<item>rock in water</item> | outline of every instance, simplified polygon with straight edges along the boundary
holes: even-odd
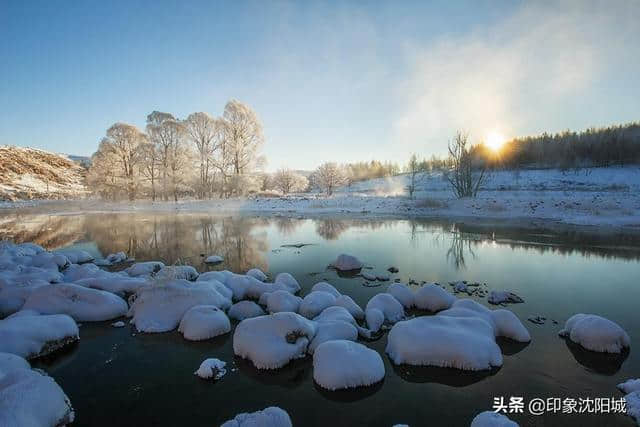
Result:
[[[289,415],[283,410],[277,407],[269,407],[263,410],[250,413],[242,413],[238,415],[233,419],[225,422],[221,427],[292,427],[292,424]]]
[[[598,352],[616,353],[620,353],[625,349],[630,347],[630,340],[629,336],[617,323],[597,315],[580,313],[573,316],[566,321],[565,326],[559,333],[560,336],[565,337],[587,349]]]
[[[338,270],[343,271],[353,271],[361,269],[363,267],[363,263],[355,256],[344,254],[340,254],[337,258],[332,265]]]
[[[352,388],[371,385],[377,383],[383,379],[385,375],[384,365],[381,357],[377,352],[361,344],[346,340],[332,340],[320,344],[314,353],[313,362],[313,377],[316,383],[325,389],[334,390]]]
[[[194,372],[194,374],[201,378],[206,379],[214,378],[214,380],[218,380],[223,377],[227,373],[225,368],[226,364],[225,362],[215,358],[208,358],[203,361],[197,371]]]

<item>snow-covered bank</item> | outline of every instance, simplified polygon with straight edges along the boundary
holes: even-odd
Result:
[[[138,201],[134,203],[111,203],[95,200],[59,202],[44,201],[32,208],[20,207],[21,211],[45,211],[52,213],[156,211],[163,212],[201,212],[261,214],[270,214],[290,216],[321,216],[325,215],[387,217],[428,217],[461,220],[508,220],[524,226],[531,221],[547,221],[553,223],[610,227],[640,228],[640,168],[633,166],[622,168],[598,168],[575,171],[543,170],[503,171],[492,172],[477,198],[456,199],[441,172],[426,173],[419,181],[414,201],[406,196],[407,176],[403,175],[354,183],[351,187],[341,188],[331,197],[313,193],[277,198],[239,198],[220,200],[165,202]],[[2,208],[9,210],[13,205],[5,203]]]

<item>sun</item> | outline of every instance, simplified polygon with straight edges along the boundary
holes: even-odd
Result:
[[[485,144],[494,151],[499,151],[506,141],[506,138],[500,133],[493,131],[487,135]]]

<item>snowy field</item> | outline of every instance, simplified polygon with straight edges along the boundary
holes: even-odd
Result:
[[[406,191],[409,176],[403,175],[354,183],[350,188],[341,188],[331,197],[313,193],[274,198],[251,197],[247,199],[213,200],[207,201],[187,200],[176,203],[164,202],[107,203],[94,200],[79,202],[42,202],[38,208],[52,212],[156,211],[212,211],[224,213],[238,212],[254,214],[310,215],[351,215],[373,217],[436,217],[457,220],[506,220],[521,226],[539,220],[561,224],[586,225],[640,229],[640,168],[635,166],[622,168],[597,168],[574,171],[545,170],[501,171],[491,173],[477,198],[456,199],[448,183],[439,172],[420,176],[414,200],[408,199]],[[29,209],[29,206],[4,203],[0,208],[11,209]]]

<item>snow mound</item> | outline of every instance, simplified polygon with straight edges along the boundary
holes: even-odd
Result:
[[[478,317],[453,317],[441,315],[420,317],[396,323],[389,333],[386,351],[395,364],[404,364],[424,366],[434,366],[454,368],[466,370],[484,370],[503,365],[502,352],[495,341],[493,326]]]
[[[364,312],[360,306],[350,297],[347,295],[340,295],[336,300],[334,304],[341,307],[345,308],[355,319],[359,320],[363,320],[365,316],[364,317]]]
[[[125,327],[126,323],[122,321],[118,321],[111,324],[111,326],[115,328],[120,328]]]
[[[304,357],[309,343],[313,338],[316,332],[316,327],[315,323],[295,313],[283,312],[244,320],[236,327],[233,338],[233,347],[235,355],[251,360],[255,367],[259,369],[275,369],[283,366],[293,359]]]
[[[491,291],[487,300],[490,303],[496,305],[500,304],[513,303],[522,303],[525,301],[521,297],[514,293],[509,291],[497,291],[493,290],[495,291]]]
[[[384,365],[381,357],[377,352],[361,344],[346,340],[334,340],[325,342],[319,345],[314,353],[313,360],[313,377],[316,383],[325,389],[334,390],[367,386],[377,383],[383,379],[385,375]]]
[[[279,273],[276,277],[274,281],[275,284],[279,284],[285,286],[290,293],[295,294],[299,292],[301,288],[297,280],[289,273],[283,272],[284,273]]]
[[[441,311],[438,315],[454,317],[476,317],[481,319],[491,325],[494,331],[494,335],[511,339],[520,342],[529,342],[531,339],[529,332],[526,328],[513,312],[505,309],[491,310],[476,302],[470,299],[459,299],[447,310]]]
[[[423,286],[416,291],[414,301],[417,308],[434,312],[450,308],[456,299],[454,296],[436,284],[429,284]]]
[[[233,293],[233,300],[238,301],[243,300],[250,296],[250,292],[255,298],[259,298],[261,292],[266,292],[268,289],[266,284],[250,276],[236,274],[232,274],[227,277],[224,283],[227,287],[231,289]]]
[[[49,285],[49,281],[39,280],[34,280],[27,283],[4,283],[0,279],[0,318],[5,317],[18,311],[23,307],[25,302],[34,290],[40,287]]]
[[[205,272],[199,275],[197,281],[208,281],[215,280],[225,285],[228,278],[235,274],[227,270],[223,270],[221,271],[213,271]]]
[[[405,284],[399,283],[393,283],[387,288],[387,292],[395,298],[407,309],[413,307],[415,304],[415,296],[413,292]]]
[[[224,311],[213,305],[199,305],[191,308],[185,313],[178,327],[178,331],[182,333],[185,339],[195,341],[204,340],[218,336],[227,333],[231,330],[230,322]]]
[[[376,295],[369,300],[365,309],[365,316],[369,329],[373,332],[377,332],[382,326],[385,321],[391,324],[393,324],[405,318],[404,307],[390,294],[382,293]]]
[[[362,272],[361,274],[364,279],[371,281],[375,281],[377,280],[377,276],[373,273],[366,272]]]
[[[206,379],[214,378],[214,380],[219,380],[227,373],[225,368],[226,364],[225,362],[215,358],[207,358],[202,362],[197,371],[194,372],[194,374],[201,378]]]
[[[74,421],[74,412],[69,399],[57,383],[41,371],[31,370],[27,363],[26,367],[12,369],[4,373],[0,372],[0,426],[52,426],[65,425]]]
[[[11,371],[18,369],[30,369],[30,365],[24,358],[14,354],[10,353],[0,353],[0,377]]]
[[[518,427],[518,424],[502,414],[491,411],[485,411],[475,416],[472,422],[470,427]]]
[[[230,300],[232,299],[233,295],[233,291],[222,283],[217,280],[213,279],[207,280],[197,280],[196,283],[197,286],[208,286],[214,289],[222,295]]]
[[[363,263],[356,257],[351,255],[345,254],[340,254],[337,258],[332,264],[337,270],[344,271],[352,271],[361,269],[363,267]]]
[[[267,311],[270,313],[285,312],[298,312],[298,311],[303,300],[299,297],[292,294],[287,291],[279,290],[272,293],[269,293],[266,298]]]
[[[12,353],[28,359],[47,355],[66,345],[79,339],[78,327],[73,319],[66,315],[37,315],[25,310],[0,321],[0,352]]]
[[[313,354],[318,346],[328,341],[339,340],[343,340],[356,341],[358,336],[358,329],[351,323],[343,321],[325,321],[317,323],[317,331],[313,339],[309,345],[307,351],[309,354]]]
[[[626,406],[626,413],[635,419],[637,424],[640,425],[640,391],[635,391],[626,395],[625,394]]]
[[[258,280],[262,282],[266,281],[268,279],[267,278],[266,274],[259,269],[257,268],[253,268],[248,271],[247,271],[246,275],[249,276],[253,277]]]
[[[333,295],[337,298],[341,296],[341,293],[332,285],[326,282],[318,282],[311,288],[311,292],[318,291],[328,292],[329,293]]]
[[[351,324],[355,326],[357,324],[353,316],[345,308],[338,306],[332,306],[325,309],[317,316],[313,320],[317,322],[342,321]]]
[[[190,281],[194,281],[198,278],[199,274],[195,268],[191,266],[185,265],[179,265],[173,266],[165,266],[160,269],[155,275],[156,279],[163,280],[182,279]]]
[[[314,318],[326,308],[335,304],[336,298],[333,294],[322,291],[314,291],[305,296],[300,305],[299,310],[300,314],[310,319]]]
[[[241,301],[234,304],[229,308],[228,314],[229,318],[237,320],[242,320],[255,317],[261,316],[265,314],[264,310],[257,304],[252,301]]]
[[[287,412],[277,407],[269,407],[263,410],[250,413],[242,413],[238,415],[233,419],[225,422],[221,427],[293,427],[289,416]]]
[[[565,326],[559,333],[560,336],[565,337],[587,349],[598,352],[619,353],[625,349],[630,347],[630,339],[628,334],[616,323],[610,320],[597,315],[580,313],[573,316],[566,321]]]
[[[31,309],[43,314],[66,314],[78,321],[102,321],[109,320],[126,315],[128,308],[127,303],[121,298],[111,293],[68,283],[46,285],[35,289],[27,299],[23,307],[25,309]]]
[[[133,317],[132,321],[138,330],[144,332],[166,332],[176,328],[186,312],[192,307],[199,305],[213,305],[224,310],[231,306],[231,301],[222,295],[206,282],[190,282],[182,279],[170,281],[165,284],[146,287],[139,292],[129,310],[128,316]]]
[[[52,252],[55,254],[62,255],[66,257],[70,263],[74,264],[78,264],[87,263],[93,261],[94,257],[86,251],[78,249],[62,249]]]
[[[206,258],[205,258],[204,262],[210,264],[220,263],[224,261],[224,259],[222,256],[216,255],[211,255]]]
[[[150,275],[159,271],[166,265],[159,261],[149,261],[147,262],[143,262],[135,263],[124,271],[130,276],[135,277],[146,275]]]
[[[630,379],[622,383],[618,384],[617,387],[619,389],[623,392],[627,394],[631,393],[635,391],[640,391],[640,379]]]

